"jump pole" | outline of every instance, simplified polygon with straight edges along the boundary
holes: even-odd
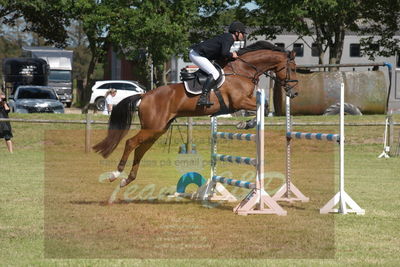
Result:
[[[295,201],[308,202],[309,198],[304,195],[293,183],[291,177],[291,148],[292,136],[287,134],[292,132],[292,128],[291,105],[291,98],[288,96],[286,96],[286,178],[285,182],[279,190],[277,191],[273,197],[274,200],[279,201],[293,202]]]
[[[321,214],[335,213],[344,214],[351,213],[355,213],[359,215],[364,215],[366,210],[361,209],[359,205],[345,192],[344,187],[344,154],[345,133],[344,132],[344,84],[342,82],[340,92],[340,104],[341,102],[340,111],[340,171],[339,190],[333,198],[327,202],[325,206],[320,209]],[[338,208],[334,207],[339,204]]]
[[[264,137],[264,123],[265,93],[263,89],[257,89],[257,129],[256,138],[257,155],[256,178],[256,185],[254,189],[234,208],[234,213],[235,211],[238,215],[259,214],[266,214],[287,215],[287,212],[265,191],[264,184]]]
[[[212,116],[211,129],[212,146],[211,151],[211,177],[206,185],[202,186],[194,196],[195,198],[205,200],[216,200],[233,199],[234,197],[223,187],[221,183],[251,189],[250,193],[232,210],[239,215],[260,214],[266,214],[287,215],[287,212],[264,190],[264,118],[265,92],[261,89],[257,89],[257,131],[256,135],[250,134],[241,134],[217,132],[217,119]],[[234,140],[251,141],[256,141],[257,152],[256,159],[217,154],[216,147],[217,138]],[[254,183],[218,176],[216,172],[216,166],[217,160],[226,161],[233,163],[254,165],[256,168],[256,182]]]
[[[212,117],[211,120],[211,152],[211,158],[210,179],[208,179],[207,183],[198,189],[192,196],[192,200],[203,200],[220,201],[235,202],[237,201],[236,197],[231,194],[222,184],[214,181],[212,179],[216,174],[216,170],[217,158],[212,156],[217,153],[217,143],[216,138],[213,134],[217,132],[217,121],[216,117]]]

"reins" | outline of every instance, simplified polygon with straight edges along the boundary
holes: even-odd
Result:
[[[235,75],[243,77],[249,79],[256,85],[258,84],[259,80],[258,76],[263,73],[263,71],[259,71],[257,67],[253,64],[250,63],[239,57],[237,59],[241,61],[249,66],[255,70],[257,72],[252,76],[254,77],[242,74],[238,73],[237,73],[234,68],[233,62],[231,62],[229,63],[233,73],[228,73],[224,75],[228,76],[231,75]]]
[[[259,80],[259,75],[264,74],[272,79],[276,82],[280,83],[284,88],[286,92],[287,93],[285,94],[291,98],[297,97],[298,93],[293,93],[292,90],[298,84],[298,80],[292,80],[290,77],[291,67],[290,69],[289,63],[294,59],[291,59],[288,55],[288,59],[285,67],[280,68],[282,69],[276,70],[276,74],[277,73],[285,69],[287,70],[286,73],[286,77],[284,81],[280,80],[275,76],[272,75],[268,72],[260,71],[254,64],[250,63],[239,57],[237,59],[241,61],[255,70],[255,74],[252,76],[245,75],[240,73],[238,73],[235,71],[233,62],[230,62],[229,65],[233,72],[234,73],[226,73],[225,76],[234,75],[240,76],[249,79],[256,85],[258,84]],[[290,86],[289,83],[296,83],[292,86]]]

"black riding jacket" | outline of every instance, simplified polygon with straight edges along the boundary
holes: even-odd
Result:
[[[233,54],[229,51],[234,42],[234,39],[231,33],[224,33],[213,38],[202,42],[193,46],[192,45],[192,49],[202,56],[210,60],[225,59],[231,59]]]

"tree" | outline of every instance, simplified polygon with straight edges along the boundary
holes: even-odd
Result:
[[[7,0],[0,0],[0,14],[2,19],[2,23],[13,26],[17,22],[19,18],[24,18],[25,22],[24,27],[21,31],[28,32],[34,32],[45,38],[47,44],[53,44],[59,47],[65,46],[67,37],[66,28],[69,24],[69,10],[67,1],[57,0],[43,1],[45,0],[23,0],[19,1]]]
[[[41,0],[26,0],[22,1],[4,0],[0,0],[0,13],[3,33],[0,42],[0,52],[2,58],[9,57],[14,57],[21,56],[21,46],[27,44],[27,36],[32,31],[34,40],[39,40],[42,36],[47,44],[54,44],[61,47],[66,45],[66,39],[67,35],[65,29],[69,22],[68,17],[68,13],[64,1],[58,0],[45,1]]]
[[[72,2],[71,8],[71,12],[73,19],[79,22],[81,27],[87,38],[88,48],[90,51],[90,59],[86,74],[86,84],[82,93],[81,94],[81,103],[86,103],[90,97],[91,88],[94,83],[94,74],[97,63],[105,56],[105,46],[109,33],[109,29],[110,13],[109,8],[107,5],[107,1],[87,0],[77,0]]]
[[[69,39],[69,43],[70,47],[74,49],[74,60],[73,65],[74,73],[73,71],[74,79],[81,81],[85,80],[88,67],[91,57],[91,53],[88,47],[88,41],[83,29],[81,21],[73,21],[70,28],[68,30]]]
[[[21,56],[21,49],[13,42],[9,40],[3,36],[1,36],[0,39],[0,58],[5,59],[3,58],[12,57],[17,57]]]
[[[190,46],[195,43],[223,32],[230,23],[239,15],[237,7],[238,1],[234,0],[228,1],[219,0],[215,1],[177,0],[163,1],[165,0],[143,1],[130,1],[121,6],[121,2],[109,1],[108,5],[113,6],[110,18],[110,40],[113,44],[116,51],[122,53],[130,59],[134,59],[140,62],[144,69],[149,69],[149,65],[152,64],[156,67],[155,71],[158,75],[159,85],[166,83],[166,62],[173,56],[182,54],[186,55]]]
[[[237,6],[237,1],[220,1],[203,2],[198,5],[196,17],[192,25],[192,29],[190,32],[190,43],[196,43],[209,38],[217,34],[223,33],[226,29],[229,24],[235,20],[242,20],[237,18],[238,12],[240,10],[240,6]]]
[[[122,53],[129,59],[141,62],[147,69],[151,63],[156,67],[156,73],[161,73],[159,77],[161,84],[165,83],[165,67],[165,62],[169,60],[171,56],[186,52],[187,47],[189,47],[189,35],[194,19],[196,19],[198,7],[193,0],[167,1],[159,0],[153,1],[132,1],[124,5],[113,1],[109,1],[112,12],[109,22],[110,28],[110,39],[116,51]]]
[[[363,12],[365,15],[364,24],[368,26],[361,29],[361,34],[370,36],[361,39],[361,44],[364,48],[364,53],[368,55],[372,60],[376,55],[388,57],[394,54],[394,52],[400,53],[400,39],[394,37],[395,34],[399,32],[400,28],[400,2],[396,0],[377,1],[365,0],[365,3]],[[376,8],[366,8],[370,6],[374,7]]]
[[[23,18],[18,18],[14,20],[12,25],[3,25],[4,33],[4,37],[15,44],[15,45],[21,49],[22,47],[23,46],[28,44],[27,41],[29,37],[29,33],[23,31],[26,27],[26,24]]]
[[[256,17],[255,26],[259,27],[255,34],[264,34],[270,38],[285,30],[293,31],[300,36],[313,36],[316,43],[320,54],[320,62],[321,64],[325,53],[329,47],[329,63],[335,64],[340,63],[346,31],[351,31],[359,33],[364,33],[368,22],[374,21],[374,32],[386,33],[386,37],[392,35],[398,28],[396,21],[398,19],[399,5],[398,0],[369,0],[365,1],[357,0],[299,0],[277,1],[269,1],[255,0],[260,7],[251,14]],[[391,53],[395,53],[392,49]]]
[[[1,36],[0,39],[0,57],[1,59],[13,57],[17,57],[21,56],[21,52],[22,52],[21,48],[12,41],[11,41],[3,36]],[[3,67],[1,63],[0,68],[0,75],[3,80],[2,71],[2,69]]]

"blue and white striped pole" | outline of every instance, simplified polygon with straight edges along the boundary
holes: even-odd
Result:
[[[339,141],[340,139],[340,134],[332,134],[318,133],[314,133],[296,132],[287,132],[287,134],[286,134],[288,138],[305,139],[312,140],[316,140],[335,141]]]

